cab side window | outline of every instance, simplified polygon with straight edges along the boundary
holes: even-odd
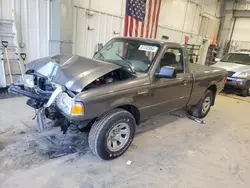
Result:
[[[178,48],[168,48],[165,53],[162,59],[160,64],[160,68],[164,67],[162,66],[167,66],[176,68],[178,73],[182,73],[184,72],[183,59],[183,54],[182,49]]]

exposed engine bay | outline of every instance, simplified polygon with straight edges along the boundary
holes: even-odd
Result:
[[[87,90],[89,89],[98,87],[106,84],[110,84],[115,82],[120,81],[126,80],[134,77],[132,74],[127,71],[123,69],[118,69],[113,71],[112,71],[108,73],[103,76],[100,77],[92,82],[84,88],[83,89],[82,91]]]

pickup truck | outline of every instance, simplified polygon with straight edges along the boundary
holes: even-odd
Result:
[[[148,39],[119,37],[112,39],[98,52],[91,59],[75,55],[57,55],[36,60],[27,64],[28,69],[25,75],[25,86],[21,87],[13,85],[9,88],[9,92],[17,93],[29,97],[27,104],[37,110],[37,120],[38,130],[42,131],[44,128],[44,123],[46,119],[52,119],[65,133],[69,125],[74,124],[81,128],[91,126],[88,139],[90,147],[94,154],[105,160],[113,159],[123,154],[129,147],[134,137],[136,128],[141,122],[153,116],[172,111],[185,107],[189,110],[192,115],[198,118],[204,118],[215,103],[216,94],[223,89],[227,76],[227,72],[223,69],[188,63],[188,55],[184,47],[179,44]]]

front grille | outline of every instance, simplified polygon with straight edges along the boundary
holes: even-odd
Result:
[[[235,74],[235,72],[229,71],[228,72],[228,77],[232,77],[233,74]]]

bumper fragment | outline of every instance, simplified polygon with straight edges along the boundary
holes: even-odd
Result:
[[[8,88],[8,92],[19,95],[25,96],[36,100],[41,102],[45,102],[44,103],[48,101],[50,97],[51,96],[44,95],[40,95],[36,93],[33,91],[26,90],[26,89],[19,86],[13,85],[12,85]]]

